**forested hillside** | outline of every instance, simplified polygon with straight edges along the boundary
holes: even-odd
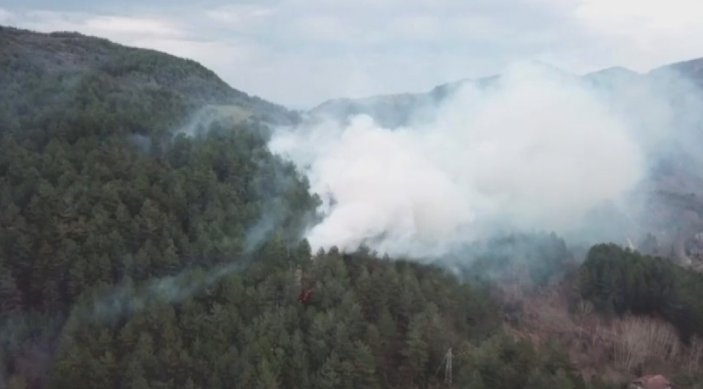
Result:
[[[237,111],[242,120],[250,119],[279,124],[291,124],[298,116],[282,107],[233,89],[220,79],[215,74],[198,63],[151,50],[129,48],[98,38],[84,36],[76,33],[62,33],[42,34],[0,26],[0,115],[0,122],[6,131],[60,131],[65,132],[70,141],[80,137],[84,128],[101,128],[105,131],[155,136],[184,125],[189,115],[206,106],[228,107]]]
[[[672,323],[684,338],[703,335],[703,274],[689,271],[674,265],[666,259],[647,256],[622,249],[614,245],[597,245],[591,249],[579,275],[579,288],[581,296],[592,302],[597,310],[611,314],[633,313],[659,316]]]
[[[701,355],[695,354],[700,332],[703,295],[699,274],[689,274],[666,260],[647,257],[611,246],[594,247],[581,268],[564,241],[553,235],[514,235],[469,248],[452,260],[461,266],[420,265],[400,258],[388,258],[364,249],[352,253],[313,251],[302,237],[305,228],[315,221],[318,198],[309,194],[307,181],[292,166],[268,151],[269,124],[295,121],[294,113],[233,90],[199,64],[151,51],[126,48],[99,39],[64,33],[47,35],[0,28],[0,388],[428,388],[615,388],[654,365],[690,387],[700,387]],[[652,362],[620,364],[615,343],[600,347],[601,355],[573,342],[577,325],[599,321],[607,329],[629,313],[669,322],[679,331],[666,343],[678,353],[657,366]],[[204,107],[226,105],[248,113],[243,121],[228,115],[211,117],[196,131],[182,131]],[[560,318],[570,324],[557,333],[550,325]],[[554,304],[547,296],[563,291],[564,300]],[[594,358],[579,358],[584,349]]]

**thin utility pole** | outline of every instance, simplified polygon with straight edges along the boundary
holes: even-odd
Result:
[[[452,352],[452,348],[450,347],[447,352],[445,356],[445,376],[444,378],[445,384],[451,386],[452,384],[452,360],[453,356]]]

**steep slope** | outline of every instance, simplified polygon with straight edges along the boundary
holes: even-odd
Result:
[[[668,98],[672,114],[670,131],[675,135],[667,152],[662,154],[651,172],[650,177],[654,191],[651,195],[648,204],[650,210],[652,224],[658,227],[658,233],[654,233],[653,250],[648,247],[641,248],[648,253],[675,257],[684,265],[703,270],[703,205],[703,178],[700,153],[700,112],[703,99],[703,58],[670,64],[654,69],[642,77],[658,91],[677,90],[676,94]]]
[[[194,291],[247,264],[260,246],[275,235],[281,252],[298,243],[303,226],[316,207],[315,199],[293,168],[267,150],[267,123],[290,123],[296,116],[279,107],[230,88],[210,71],[196,63],[157,52],[123,47],[101,39],[72,34],[43,34],[4,28],[0,30],[0,387],[61,387],[49,382],[57,363],[54,357],[68,323],[82,324],[77,308],[81,303],[106,301],[102,309],[85,315],[89,318],[127,318],[140,309],[142,298],[156,294],[165,304],[188,297]],[[237,120],[220,120],[205,131],[187,136],[175,133],[200,109],[241,113]],[[83,376],[87,384],[72,383],[64,387],[95,387],[97,376]],[[100,366],[83,366],[84,371],[102,370]],[[107,347],[99,352],[114,352]],[[146,289],[143,294],[133,288]]]
[[[102,109],[118,120],[130,122],[120,130],[143,134],[171,130],[183,124],[188,115],[206,106],[229,107],[239,113],[239,120],[251,120],[277,124],[289,124],[296,120],[296,115],[282,107],[251,96],[231,88],[212,72],[196,62],[149,50],[131,48],[112,43],[107,40],[74,33],[58,33],[44,34],[0,26],[0,125],[6,130],[16,130],[21,127],[42,125],[49,117],[54,118],[63,111],[90,110]]]

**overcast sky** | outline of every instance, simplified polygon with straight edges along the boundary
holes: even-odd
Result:
[[[151,48],[194,59],[215,71],[233,87],[294,108],[307,108],[333,97],[358,97],[376,94],[426,90],[438,84],[464,78],[475,78],[495,74],[515,61],[538,60],[575,73],[582,73],[616,65],[642,71],[667,63],[703,56],[703,2],[698,0],[289,0],[234,1],[192,0],[185,2],[161,0],[147,2],[126,0],[1,0],[0,5],[0,24],[42,31],[75,31],[107,38],[127,45]]]

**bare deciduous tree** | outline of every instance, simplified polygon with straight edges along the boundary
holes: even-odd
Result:
[[[647,317],[625,316],[613,325],[613,354],[616,363],[629,370],[638,366],[651,365],[657,366],[675,360],[679,355],[682,347],[675,329],[672,325],[661,320]]]

